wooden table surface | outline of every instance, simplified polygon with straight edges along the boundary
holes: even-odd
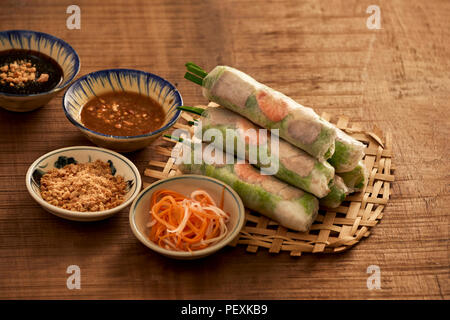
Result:
[[[263,249],[252,255],[243,246],[229,247],[207,259],[186,262],[169,260],[147,249],[133,235],[129,227],[127,210],[105,221],[90,223],[69,222],[47,213],[28,194],[24,183],[26,170],[37,157],[57,148],[90,144],[66,118],[61,107],[62,92],[44,108],[20,115],[0,109],[0,298],[171,299],[412,299],[449,299],[449,211],[450,207],[449,160],[450,119],[449,114],[450,2],[438,0],[412,2],[408,0],[258,1],[239,0],[195,1],[158,0],[154,1],[76,1],[81,9],[81,30],[66,29],[67,8],[73,1],[43,1],[3,0],[0,12],[0,29],[30,29],[50,33],[69,42],[82,58],[79,76],[99,69],[123,67],[140,69],[158,74],[177,85],[187,105],[205,103],[200,88],[183,79],[185,62],[194,61],[209,70],[219,63],[234,66],[320,112],[346,116],[368,129],[376,127],[393,133],[393,149],[396,180],[392,186],[392,198],[385,210],[381,223],[374,228],[371,236],[346,252],[332,255],[307,254],[295,259],[285,252],[274,256]],[[366,7],[375,3],[381,8],[381,30],[368,30]],[[79,265],[81,272],[81,290],[69,290],[66,286],[68,265]],[[381,274],[381,290],[367,290],[368,265],[379,265]],[[143,171],[153,153],[148,149],[126,155]]]

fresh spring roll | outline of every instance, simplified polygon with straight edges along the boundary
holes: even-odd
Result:
[[[223,146],[214,140],[215,146],[223,150],[230,152],[226,147],[229,143],[228,139],[233,139],[234,153],[237,154],[239,145],[245,146],[245,157],[247,161],[259,167],[277,166],[278,170],[274,172],[275,176],[281,180],[312,194],[320,198],[325,197],[330,191],[330,185],[334,175],[334,168],[326,162],[321,162],[303,151],[280,139],[278,145],[278,150],[272,150],[270,138],[268,135],[258,135],[260,128],[238,114],[220,107],[208,107],[202,114],[202,129],[204,133],[211,129],[216,129],[220,131],[222,135]],[[232,130],[235,134],[231,136],[227,133],[227,129]],[[248,157],[254,154],[255,163]]]
[[[347,187],[349,188],[350,192],[355,192],[360,191],[363,189],[367,182],[368,178],[368,173],[367,169],[364,164],[363,161],[359,161],[357,165],[352,171],[340,173],[339,175],[344,181]]]
[[[279,223],[283,226],[298,231],[307,231],[317,216],[318,210],[318,200],[314,196],[280,181],[273,176],[263,175],[254,167],[248,163],[225,164],[225,158],[222,164],[218,164],[213,161],[206,161],[204,156],[202,164],[195,164],[192,160],[191,164],[181,163],[178,168],[183,172],[187,173],[204,175],[218,179],[229,185],[238,193],[246,207],[262,214]],[[222,154],[221,150],[216,149],[215,152],[219,152]]]
[[[352,171],[358,164],[360,160],[364,157],[364,153],[365,145],[357,140],[348,135],[340,129],[335,128],[336,132],[335,151],[331,158],[328,161],[335,169],[337,173]]]
[[[336,135],[335,127],[320,117],[310,108],[301,105],[285,95],[258,82],[243,72],[228,66],[217,66],[203,78],[202,83],[204,97],[246,117],[251,121],[265,128],[272,129],[279,129],[279,136],[295,146],[300,148],[321,161],[328,159],[333,155]]]
[[[334,180],[331,186],[331,190],[329,194],[325,197],[320,199],[319,201],[320,205],[330,208],[335,208],[339,207],[349,193],[349,190],[341,177],[337,176],[335,176]]]

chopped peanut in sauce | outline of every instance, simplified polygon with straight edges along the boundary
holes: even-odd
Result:
[[[97,132],[118,136],[133,136],[145,134],[154,131],[163,125],[165,118],[165,113],[162,107],[150,97],[140,94],[132,92],[110,92],[94,98],[87,102],[81,111],[81,122],[88,128]]]
[[[23,60],[15,61],[12,63],[4,65],[0,67],[0,83],[2,84],[9,83],[10,86],[24,86],[25,82],[37,80],[35,81],[39,82],[47,82],[49,78],[49,75],[45,73],[41,74],[39,78],[36,80],[36,69],[29,61]]]

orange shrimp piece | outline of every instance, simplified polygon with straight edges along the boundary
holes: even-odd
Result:
[[[288,115],[289,111],[288,106],[286,102],[279,98],[275,97],[269,93],[261,89],[256,95],[256,99],[258,103],[259,108],[263,113],[269,120],[274,122],[278,122],[284,119]]]

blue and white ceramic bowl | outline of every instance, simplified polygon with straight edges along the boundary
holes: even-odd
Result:
[[[181,95],[178,91],[171,83],[156,75],[138,70],[128,69],[108,69],[87,74],[76,81],[68,88],[63,98],[63,108],[66,115],[70,122],[76,126],[85,136],[95,144],[99,146],[121,152],[129,152],[144,148],[154,141],[164,132],[174,125],[182,112],[176,108],[183,104]],[[116,136],[99,133],[85,127],[81,122],[81,109],[89,100],[98,95],[114,91],[124,91],[138,93],[151,97],[163,107],[166,117],[163,126],[157,130],[146,134],[134,136]]]
[[[197,175],[181,175],[179,176],[171,177],[155,182],[142,191],[134,201],[130,208],[129,222],[133,233],[139,241],[149,248],[167,257],[177,259],[187,260],[205,257],[214,253],[224,247],[235,239],[243,227],[245,220],[245,208],[238,194],[228,185],[221,181],[207,176]],[[230,215],[230,219],[227,223],[228,230],[228,234],[218,242],[198,251],[189,252],[169,250],[161,247],[149,239],[149,234],[150,230],[148,224],[150,221],[150,201],[154,192],[161,189],[167,189],[175,191],[188,196],[194,191],[200,189],[207,191],[216,202],[219,204],[223,193],[224,199],[224,211]]]
[[[26,185],[30,194],[44,209],[53,214],[62,218],[79,221],[90,221],[101,220],[109,217],[120,211],[126,207],[134,200],[141,190],[142,180],[139,172],[135,165],[127,158],[115,152],[101,148],[85,146],[75,146],[60,149],[47,153],[36,160],[29,168],[26,175]],[[109,163],[113,175],[122,175],[127,183],[127,192],[125,196],[125,201],[120,205],[114,208],[108,210],[95,212],[79,212],[67,210],[50,204],[42,198],[40,190],[40,179],[46,172],[54,168],[61,168],[68,164],[93,162],[99,160]]]
[[[34,110],[46,104],[59,92],[69,85],[78,73],[80,68],[80,61],[78,56],[74,49],[67,43],[60,39],[48,34],[40,32],[25,30],[0,31],[0,51],[15,49],[22,49],[38,51],[54,59],[60,66],[63,71],[63,78],[59,84],[51,90],[46,92],[35,94],[20,95],[16,94],[0,93],[0,106],[10,111],[23,112]]]

